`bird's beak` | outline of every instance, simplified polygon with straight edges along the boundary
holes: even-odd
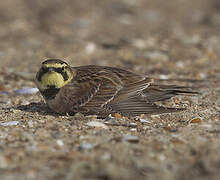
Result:
[[[48,68],[48,71],[49,73],[54,72],[54,68]]]

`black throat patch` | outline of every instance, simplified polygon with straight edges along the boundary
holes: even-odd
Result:
[[[53,86],[49,86],[51,87],[47,87],[49,88],[42,91],[41,92],[41,93],[46,100],[49,100],[55,98],[56,94],[59,92],[60,88],[56,88]]]

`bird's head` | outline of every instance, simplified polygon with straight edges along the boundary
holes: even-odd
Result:
[[[69,83],[75,75],[74,71],[71,68],[67,63],[61,60],[57,59],[49,59],[42,62],[42,63],[41,67],[36,76],[36,84],[40,91],[42,91],[53,88],[55,89],[59,89]]]

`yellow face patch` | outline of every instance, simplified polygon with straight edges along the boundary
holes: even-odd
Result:
[[[41,69],[38,72],[36,76],[36,84],[39,89],[39,90],[43,91],[52,87],[57,88],[61,88],[70,82],[76,74],[74,70],[73,71],[69,65],[68,67],[68,64],[60,62],[55,60],[51,60],[51,61],[48,60],[44,62],[43,61]],[[48,61],[50,62],[47,62]]]
[[[51,72],[44,74],[42,77],[40,85],[38,82],[39,87],[41,90],[46,89],[50,86],[54,86],[56,88],[60,88],[64,86],[65,84],[65,82],[62,75],[56,72]]]

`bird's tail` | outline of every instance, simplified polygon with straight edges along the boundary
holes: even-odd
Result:
[[[167,85],[160,85],[155,84],[151,85],[143,91],[143,96],[146,101],[149,102],[153,103],[154,102],[161,101],[172,98],[173,97],[177,95],[195,95],[199,93],[195,91],[194,91],[192,87],[183,86]]]

